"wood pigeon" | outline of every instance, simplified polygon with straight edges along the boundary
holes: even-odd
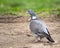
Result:
[[[41,40],[43,37],[46,37],[48,41],[53,42],[54,42],[54,41],[50,35],[50,34],[46,25],[44,21],[38,18],[36,14],[35,14],[33,10],[28,10],[28,12],[30,15],[31,16],[30,27],[31,33],[32,31],[37,38],[40,37]]]

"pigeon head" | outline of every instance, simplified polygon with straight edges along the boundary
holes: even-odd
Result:
[[[33,10],[28,10],[29,15],[30,13],[31,19],[36,19],[37,17]]]

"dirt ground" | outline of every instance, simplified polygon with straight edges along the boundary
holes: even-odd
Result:
[[[46,42],[48,41],[44,38],[43,37],[42,42],[37,42],[37,43],[33,41],[35,38],[35,37],[31,35],[33,35],[29,29],[29,22],[27,21],[22,22],[24,21],[20,22],[14,23],[0,23],[0,48],[60,48],[60,22],[58,21],[52,21],[54,20],[50,21],[48,20],[50,19],[46,20],[45,18],[44,22],[45,21],[47,25],[49,30],[52,37],[55,41],[55,43],[51,44]],[[19,20],[21,20],[20,17]],[[23,19],[24,19],[24,18],[23,17]]]

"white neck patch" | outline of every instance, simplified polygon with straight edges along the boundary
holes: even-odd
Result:
[[[32,19],[36,19],[38,17],[34,16],[33,15]]]

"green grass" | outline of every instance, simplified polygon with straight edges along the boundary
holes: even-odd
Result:
[[[0,0],[0,14],[5,13],[14,13],[23,12],[28,9],[32,9],[37,12],[49,11],[53,10],[58,9],[60,8],[60,0]]]

